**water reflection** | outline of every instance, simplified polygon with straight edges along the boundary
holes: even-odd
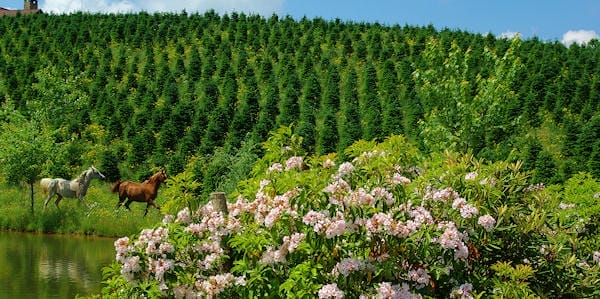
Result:
[[[0,293],[3,298],[73,298],[77,295],[85,296],[99,293],[101,289],[102,268],[113,261],[115,254],[113,245],[114,239],[73,236],[51,235],[5,232],[0,231],[0,251],[5,252],[0,257]]]

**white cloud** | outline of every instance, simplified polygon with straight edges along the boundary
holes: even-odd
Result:
[[[123,13],[135,11],[135,7],[130,1],[109,1],[103,0],[95,1],[73,0],[46,0],[41,9],[46,12],[59,14],[66,13],[71,13],[80,11],[87,12]]]
[[[184,10],[189,13],[197,12],[202,13],[211,9],[220,14],[235,12],[243,12],[247,14],[257,14],[268,17],[281,11],[284,0],[155,0],[151,1],[137,0],[100,0],[96,1],[82,0],[46,0],[41,9],[46,12],[60,14],[77,12],[79,11],[97,13],[121,13],[145,11],[149,13],[160,12],[171,12],[178,13]]]
[[[521,36],[521,33],[519,32],[513,32],[509,31],[507,32],[503,32],[500,36],[500,38],[507,39],[511,39],[516,38]]]
[[[584,44],[588,42],[593,39],[598,39],[600,38],[596,32],[595,31],[581,30],[570,30],[564,34],[561,42],[567,46],[571,45],[572,43],[583,44]]]

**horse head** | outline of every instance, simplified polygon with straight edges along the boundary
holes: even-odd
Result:
[[[165,170],[164,169],[160,169],[162,170],[157,174],[159,175],[158,178],[160,182],[163,182],[167,180],[167,175]]]
[[[88,175],[92,178],[98,178],[104,180],[105,178],[105,176],[97,169],[93,166],[92,165],[88,171]]]

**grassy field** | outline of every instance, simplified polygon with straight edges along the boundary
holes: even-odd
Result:
[[[85,198],[87,205],[82,204],[76,199],[62,199],[59,210],[54,203],[55,196],[45,209],[44,204],[46,195],[42,194],[37,183],[34,189],[34,214],[31,213],[31,208],[29,188],[25,186],[10,186],[4,185],[0,186],[0,229],[7,230],[70,234],[81,234],[116,237],[129,235],[139,232],[141,229],[151,227],[162,219],[163,215],[153,207],[150,207],[147,216],[143,217],[146,204],[134,202],[130,205],[131,212],[123,207],[117,209],[118,196],[110,191],[111,184],[105,182],[93,181]],[[162,204],[159,192],[156,204]]]

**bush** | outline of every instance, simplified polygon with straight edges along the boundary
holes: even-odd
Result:
[[[462,298],[489,297],[505,298],[542,297],[591,297],[600,295],[598,288],[600,255],[597,237],[587,234],[578,219],[563,216],[581,207],[561,202],[561,189],[529,184],[528,175],[520,171],[520,163],[487,163],[470,155],[444,153],[425,158],[401,136],[393,136],[380,143],[359,141],[345,151],[346,161],[336,161],[336,155],[309,157],[299,156],[281,141],[284,134],[281,130],[264,144],[266,155],[254,165],[254,177],[240,183],[231,195],[227,212],[221,212],[211,202],[194,211],[187,208],[164,218],[162,222],[133,236],[120,238],[115,243],[117,258],[113,265],[105,269],[103,296],[120,298],[139,297],[217,297],[222,298],[285,297],[356,298],[360,296],[383,298],[409,297]]]

